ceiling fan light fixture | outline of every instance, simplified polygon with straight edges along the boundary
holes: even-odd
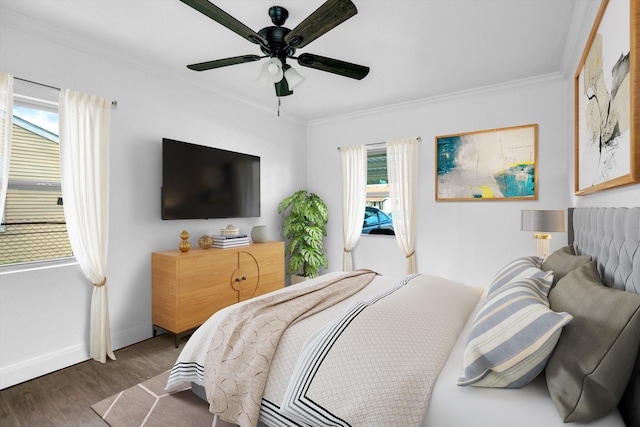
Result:
[[[278,74],[280,70],[280,66],[272,62],[269,62],[267,68],[268,73],[272,75],[276,75]]]
[[[284,76],[288,84],[289,89],[292,89],[302,83],[305,79],[305,77],[300,74],[293,67],[289,67],[284,71]]]
[[[277,58],[271,58],[263,64],[259,80],[266,85],[269,86],[282,80],[284,74],[282,68],[282,62]]]

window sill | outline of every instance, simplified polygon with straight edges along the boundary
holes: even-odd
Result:
[[[0,266],[0,275],[19,273],[38,270],[64,267],[78,264],[74,257],[69,257],[67,258],[63,258],[51,260],[30,262],[15,264],[9,264]]]

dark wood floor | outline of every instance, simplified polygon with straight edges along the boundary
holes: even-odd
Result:
[[[89,406],[101,400],[170,369],[184,346],[187,338],[183,338],[180,347],[176,350],[173,336],[164,334],[122,349],[115,351],[116,360],[102,364],[93,360],[81,363],[0,391],[0,427],[35,427],[44,426],[85,427],[98,426],[102,427],[107,426],[93,411]]]

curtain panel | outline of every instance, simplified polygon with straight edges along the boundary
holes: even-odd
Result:
[[[393,215],[392,219],[397,242],[407,258],[407,274],[413,274],[417,272],[417,267],[415,249],[416,231],[418,155],[419,138],[410,138],[390,141],[387,142],[387,167],[391,208]]]
[[[13,76],[7,73],[0,73],[0,223],[3,222],[5,209],[10,160],[12,132],[13,100]]]
[[[363,225],[363,218],[366,202],[367,168],[367,151],[365,145],[355,145],[357,146],[341,147],[342,167],[342,189],[343,223],[343,267],[344,271],[353,271],[353,257],[351,251],[355,246],[360,236]]]
[[[110,124],[110,101],[68,89],[61,89],[59,106],[61,179],[64,211],[67,224],[68,234],[73,252],[85,276],[93,285],[90,320],[90,357],[105,364],[107,357],[116,360],[111,347],[106,278],[106,265],[108,241],[108,179]]]

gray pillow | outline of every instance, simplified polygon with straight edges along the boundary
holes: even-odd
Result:
[[[606,287],[601,282],[594,262],[590,261],[567,274],[550,292],[549,299],[552,310],[569,312],[574,317],[573,321],[565,326],[558,342],[548,361],[545,373],[550,394],[564,422],[587,422],[604,416],[617,406],[631,376],[640,343],[640,294],[622,291]]]
[[[591,261],[591,257],[587,255],[576,255],[572,245],[568,245],[555,251],[545,259],[541,266],[542,271],[553,271],[553,278],[552,287],[556,285],[558,281],[571,271],[588,262]]]

